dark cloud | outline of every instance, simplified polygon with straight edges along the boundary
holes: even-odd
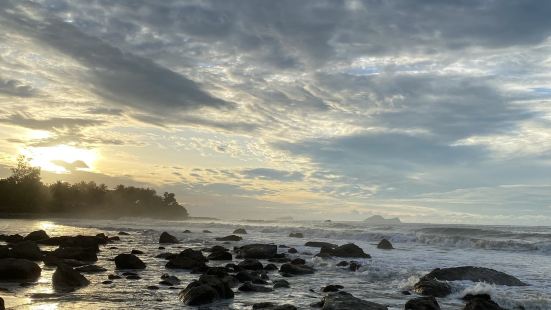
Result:
[[[79,118],[57,117],[40,119],[31,117],[25,114],[20,113],[18,114],[14,114],[0,119],[0,123],[4,123],[36,130],[54,131],[63,130],[74,130],[79,128],[99,125],[104,124],[104,121],[89,119]]]
[[[73,171],[81,169],[86,169],[90,167],[82,160],[77,160],[73,162],[68,162],[61,160],[53,160],[52,163],[56,165],[64,168],[69,171]]]
[[[122,115],[124,111],[122,109],[112,108],[98,107],[94,107],[96,108],[91,108],[86,111],[86,113],[96,115],[107,115],[118,116]]]
[[[20,97],[30,97],[35,95],[36,91],[30,86],[20,81],[12,79],[4,79],[0,78],[0,94],[11,96]]]

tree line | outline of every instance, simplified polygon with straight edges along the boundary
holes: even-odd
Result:
[[[77,216],[95,218],[140,217],[176,219],[188,218],[188,211],[176,201],[174,193],[166,192],[162,195],[158,195],[154,189],[120,185],[110,190],[105,184],[97,184],[93,182],[81,182],[73,184],[59,181],[52,184],[44,184],[41,179],[40,168],[31,166],[29,160],[22,156],[18,158],[16,166],[11,169],[12,175],[0,180],[0,215],[38,215],[45,214],[53,216]]]

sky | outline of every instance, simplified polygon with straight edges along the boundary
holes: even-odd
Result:
[[[551,225],[551,2],[535,0],[341,1],[262,1],[208,1],[136,0],[104,1],[34,0],[0,1],[0,177],[6,176],[18,155],[24,155],[41,168],[44,182],[87,180],[114,186],[121,183],[174,192],[194,217],[268,219],[291,216],[296,219],[362,220],[374,213],[413,222]]]

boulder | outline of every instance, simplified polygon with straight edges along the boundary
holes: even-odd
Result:
[[[243,228],[237,228],[239,229],[235,229],[233,232],[233,234],[247,234],[247,231]]]
[[[502,272],[487,268],[468,266],[461,266],[463,267],[441,268],[443,269],[438,268],[431,271],[431,272],[424,276],[424,278],[429,278],[448,281],[466,280],[476,282],[485,282],[496,285],[513,286],[524,286],[528,285],[515,277]]]
[[[241,241],[243,238],[239,236],[235,235],[230,235],[228,236],[216,238],[217,241]]]
[[[224,247],[219,245],[216,245],[212,247],[204,250],[202,251],[211,252],[228,251],[229,251],[228,249]]]
[[[286,263],[287,264],[283,264],[280,268],[280,272],[283,274],[294,275],[298,275],[313,274],[315,271],[315,269],[309,266],[305,265],[297,265]]]
[[[334,248],[338,247],[338,245],[330,243],[324,242],[310,241],[305,243],[305,246],[312,247],[322,248],[323,247],[330,248]]]
[[[349,258],[347,257],[358,258],[371,258],[371,256],[363,251],[363,249],[352,243],[351,243],[340,246],[336,247],[337,248],[322,247],[319,254],[327,254],[331,256],[340,257],[344,257]]]
[[[289,237],[296,238],[302,238],[305,236],[302,233],[298,232],[293,232],[289,234]]]
[[[424,297],[414,298],[407,301],[404,307],[404,310],[440,310],[439,304],[438,303],[435,297],[430,296],[428,297]]]
[[[7,258],[11,256],[11,252],[8,246],[4,245],[0,245],[0,259],[3,258]]]
[[[238,252],[240,257],[244,258],[259,259],[267,259],[274,258],[277,254],[277,246],[272,244],[248,244],[250,245],[245,245],[238,248]]]
[[[117,233],[119,234],[117,235],[126,235],[124,236],[129,235],[131,235],[129,233],[122,231],[121,231]]]
[[[68,265],[72,267],[77,267],[87,265],[87,263],[85,262],[73,259],[67,259],[59,258],[55,256],[50,254],[46,254],[43,258],[42,261],[44,262],[45,266],[47,266],[51,267],[56,266],[60,263],[62,263]]]
[[[101,236],[87,236],[79,235],[77,236],[66,236],[52,237],[48,239],[37,242],[40,244],[51,245],[56,245],[62,247],[71,247],[90,248],[97,252],[99,251],[99,245],[104,245],[109,241]]]
[[[96,252],[94,248],[78,247],[60,247],[51,253],[54,257],[65,259],[72,259],[82,261],[93,262],[97,261],[97,256]]]
[[[132,251],[131,249],[131,254],[138,255],[144,254],[144,252],[140,250],[134,249]]]
[[[179,285],[181,283],[180,279],[175,276],[172,276],[167,274],[163,274],[161,277],[162,280],[159,284],[171,286]]]
[[[278,268],[275,264],[269,263],[264,266],[264,270],[269,271],[279,270],[278,269]]]
[[[40,277],[41,273],[41,268],[35,262],[25,259],[9,258],[0,259],[0,281],[9,282],[34,282]]]
[[[197,280],[192,282],[184,289],[179,294],[179,298],[185,305],[195,306],[212,303],[217,300],[224,299],[230,299],[234,297],[234,294],[229,285],[228,282],[212,275],[203,275]]]
[[[253,304],[252,310],[296,310],[298,309],[294,306],[289,304],[277,305],[273,303],[269,302],[263,302],[259,303]]]
[[[192,258],[193,257],[177,255],[169,260],[165,266],[166,268],[171,269],[200,269],[206,267],[204,260],[200,260]]]
[[[11,256],[16,258],[20,258],[32,260],[36,261],[41,260],[43,255],[40,250],[36,243],[28,240],[29,241],[24,241],[16,243],[12,245]]]
[[[248,270],[262,270],[263,268],[263,267],[262,263],[255,259],[245,259],[238,264],[238,267]]]
[[[273,287],[274,289],[279,288],[289,288],[290,286],[289,282],[283,279],[279,279],[277,280],[273,280]]]
[[[263,285],[252,284],[251,282],[246,282],[239,287],[238,290],[244,292],[272,292],[273,290],[272,288],[263,286]]]
[[[188,233],[193,233],[189,230],[184,230],[183,233],[190,234]]]
[[[3,298],[0,297],[0,310],[5,310],[5,306]]]
[[[350,264],[349,262],[348,268],[349,270],[354,272],[358,270],[362,265],[361,263],[354,261],[350,261]]]
[[[77,267],[74,269],[78,272],[87,273],[98,273],[107,271],[108,270],[104,268],[96,265],[85,265],[83,266]]]
[[[213,233],[209,230],[203,230],[203,233]]]
[[[466,310],[506,310],[501,307],[496,303],[492,301],[490,296],[486,294],[472,295],[469,294],[462,299],[467,300],[467,303],[463,309]]]
[[[56,291],[61,291],[66,292],[73,291],[81,287],[89,285],[90,281],[83,276],[78,272],[69,266],[63,264],[59,264],[52,276],[52,282],[53,286]]]
[[[174,236],[166,232],[162,232],[159,238],[159,243],[162,244],[170,244],[179,243],[178,239]]]
[[[357,298],[350,294],[345,292],[338,292],[334,293],[330,293],[324,297],[321,303],[322,310],[387,310],[387,307],[376,303],[367,301]]]
[[[20,242],[24,240],[24,237],[18,234],[13,234],[15,235],[0,235],[0,240],[4,241],[8,243],[15,243]]]
[[[322,287],[322,292],[336,292],[344,288],[342,285],[329,285],[323,288]]]
[[[394,249],[393,246],[390,241],[386,239],[382,239],[378,244],[377,247],[378,249],[382,249],[387,250]]]
[[[132,254],[120,254],[115,257],[115,262],[117,270],[118,269],[145,269],[146,267],[145,263],[139,258],[136,256]]]
[[[208,260],[232,260],[232,254],[226,251],[216,251],[218,252],[213,252],[209,255],[207,257]]]
[[[298,253],[297,249],[293,248],[289,248],[287,252],[291,254],[295,254]]]
[[[439,281],[434,279],[426,278],[421,278],[414,286],[413,290],[418,294],[426,296],[441,297],[445,297],[451,293],[451,287],[447,283]]]
[[[302,265],[306,264],[306,261],[304,259],[300,258],[296,258],[294,259],[289,263],[296,265]]]
[[[39,231],[33,231],[26,236],[25,235],[24,240],[36,241],[34,242],[45,240],[50,238],[47,233],[43,230],[37,230]]]

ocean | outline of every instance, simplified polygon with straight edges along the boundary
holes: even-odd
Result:
[[[167,221],[128,218],[116,220],[0,220],[0,234],[18,233],[25,235],[33,230],[44,229],[50,236],[104,233],[112,237],[120,231],[128,232],[129,236],[121,236],[121,241],[102,247],[97,264],[109,270],[104,273],[86,275],[92,284],[73,293],[55,294],[50,283],[54,268],[44,267],[41,278],[36,284],[25,287],[0,283],[8,292],[0,292],[9,309],[129,309],[133,308],[162,309],[187,309],[178,299],[178,292],[199,275],[185,271],[165,270],[166,260],[154,257],[161,252],[177,252],[187,247],[199,249],[222,243],[213,238],[229,235],[237,228],[245,228],[247,232],[242,241],[224,245],[229,247],[253,243],[271,243],[297,248],[298,254],[289,256],[302,258],[317,269],[316,274],[287,278],[292,288],[265,293],[246,293],[237,291],[234,299],[211,305],[200,309],[249,309],[257,302],[272,301],[279,304],[290,303],[301,309],[310,309],[310,304],[321,300],[320,288],[330,284],[339,284],[356,297],[386,305],[391,309],[403,309],[405,302],[416,295],[406,296],[402,292],[411,289],[420,277],[435,268],[459,266],[476,266],[492,268],[512,275],[530,285],[521,287],[510,287],[464,281],[450,282],[453,292],[449,297],[437,299],[442,309],[463,309],[464,303],[460,298],[468,293],[488,293],[500,306],[510,309],[542,310],[551,308],[551,227],[488,226],[415,224],[385,225],[369,225],[363,222],[283,221],[225,221],[205,220]],[[359,259],[363,266],[355,273],[335,265],[342,259],[322,259],[314,256],[320,249],[303,246],[306,241],[324,241],[338,244],[355,243],[371,255],[372,259]],[[148,265],[145,270],[139,272],[140,280],[115,280],[113,284],[102,284],[108,274],[115,273],[113,258],[119,253],[128,252],[134,248],[146,252],[139,257]],[[147,290],[146,286],[158,284],[163,273],[175,274],[183,283],[175,289],[163,287],[158,290]],[[163,230],[179,237],[181,244],[167,246],[166,250],[159,250],[158,237]],[[375,246],[384,237],[394,244],[395,250],[380,250]],[[302,232],[305,238],[289,238],[290,232]],[[271,280],[283,278],[276,272],[269,275]],[[224,265],[228,262],[208,262],[213,266]],[[208,229],[213,233],[202,233]],[[280,247],[281,252],[288,250]]]

